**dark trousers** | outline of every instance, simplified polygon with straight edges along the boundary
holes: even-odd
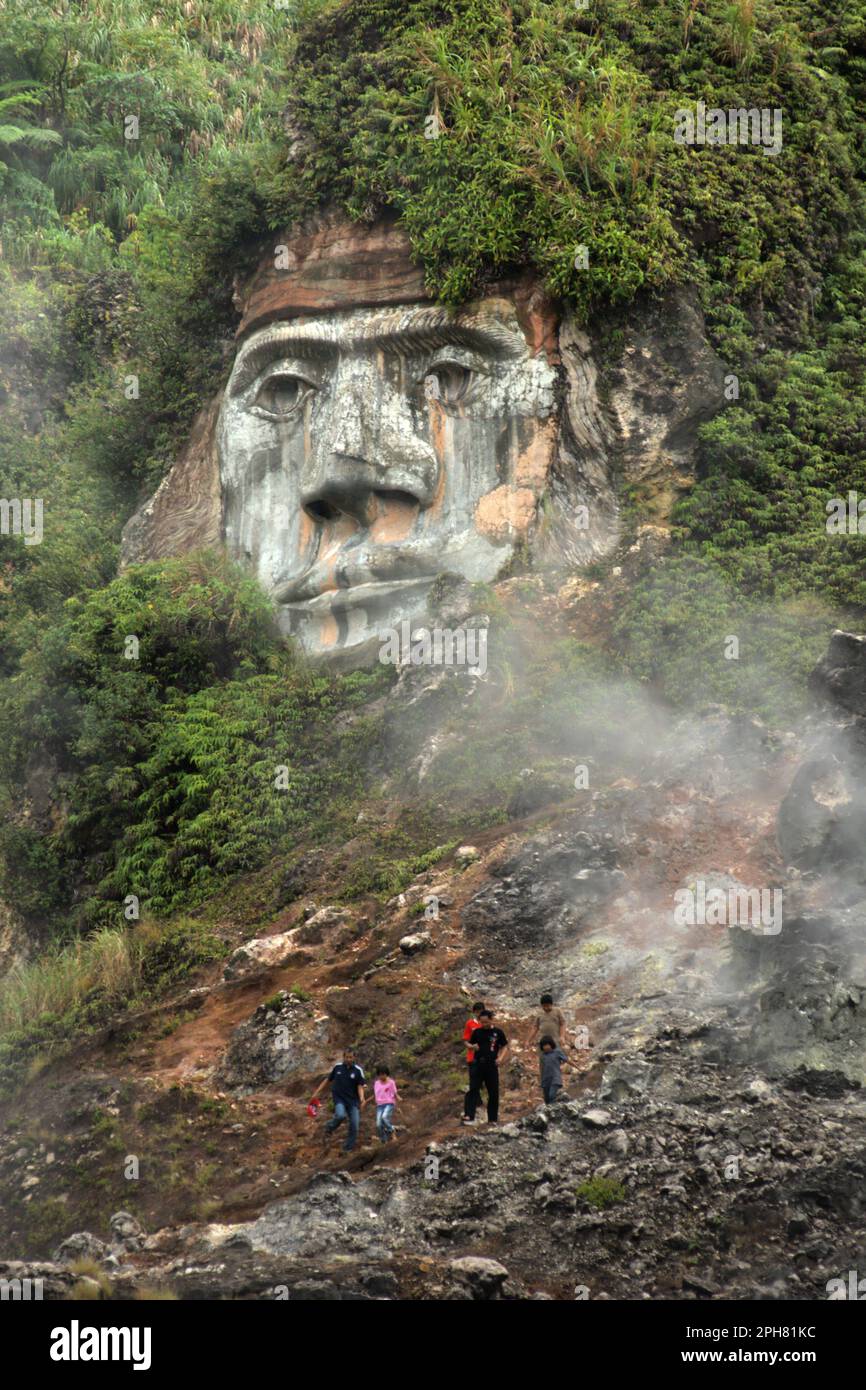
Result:
[[[468,1118],[474,1119],[481,1097],[481,1088],[485,1086],[487,1093],[487,1118],[490,1123],[497,1122],[499,1106],[499,1073],[497,1064],[492,1061],[475,1061],[470,1066],[470,1088],[466,1097],[465,1108]]]
[[[561,1083],[554,1081],[542,1082],[542,1087],[545,1103],[549,1104],[554,1103],[561,1088]]]
[[[464,1096],[464,1115],[468,1117],[469,1113],[468,1105],[473,1083],[473,1072],[474,1062],[467,1063],[468,1084],[468,1088]]]

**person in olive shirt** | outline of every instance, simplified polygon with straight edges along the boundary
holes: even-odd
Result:
[[[541,996],[540,1005],[533,1014],[530,1044],[533,1048],[545,1037],[550,1037],[562,1049],[566,1044],[566,1022],[562,1011],[556,1007],[551,994],[546,993]],[[543,1056],[539,1066],[539,1080],[543,1086]]]
[[[532,1032],[530,1041],[534,1044],[545,1036],[552,1037],[561,1047],[566,1041],[566,1022],[562,1011],[554,1005],[553,997],[549,994],[542,994],[540,1004],[532,1016]]]
[[[471,1035],[469,1043],[475,1054],[471,1087],[466,1102],[465,1124],[474,1124],[476,1111],[481,1098],[481,1086],[485,1087],[487,1094],[487,1118],[489,1124],[497,1124],[499,1107],[499,1068],[507,1055],[508,1047],[507,1037],[501,1029],[494,1026],[492,1013],[485,1009],[479,1016],[480,1026]]]

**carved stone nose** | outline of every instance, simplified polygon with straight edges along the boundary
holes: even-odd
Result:
[[[439,464],[433,447],[417,434],[409,405],[400,391],[382,378],[372,362],[350,359],[342,364],[332,411],[323,434],[315,441],[301,489],[301,503],[308,515],[322,526],[348,517],[363,531],[387,514],[415,512],[431,505],[436,495],[439,478]]]
[[[374,486],[380,475],[359,461],[353,460],[334,465],[319,486],[304,492],[301,499],[304,509],[313,520],[321,524],[336,522],[342,517],[349,517],[363,530],[369,530],[385,510],[397,505],[418,510],[424,503],[421,494],[423,489]]]

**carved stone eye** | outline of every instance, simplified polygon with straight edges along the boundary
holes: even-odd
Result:
[[[457,363],[444,362],[435,364],[427,373],[424,379],[424,394],[428,400],[437,400],[449,405],[457,404],[465,394],[472,377],[471,370]]]
[[[262,385],[257,394],[254,404],[264,413],[276,419],[285,419],[296,411],[315,389],[314,384],[299,376],[285,372],[272,374]]]

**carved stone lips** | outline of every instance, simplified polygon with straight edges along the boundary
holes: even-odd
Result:
[[[276,592],[276,601],[284,606],[303,611],[311,615],[336,608],[348,610],[358,607],[379,606],[400,596],[405,598],[409,591],[430,585],[436,576],[432,572],[411,579],[378,581],[360,583],[347,588],[332,588],[308,595],[293,592],[295,586],[289,585]]]
[[[363,590],[368,601],[377,591],[381,594],[429,584],[443,568],[443,550],[440,543],[427,542],[423,545],[345,547],[320,560],[302,574],[276,587],[273,594],[277,602],[282,604],[319,603],[329,605],[338,598],[341,607],[353,606],[355,592]]]

